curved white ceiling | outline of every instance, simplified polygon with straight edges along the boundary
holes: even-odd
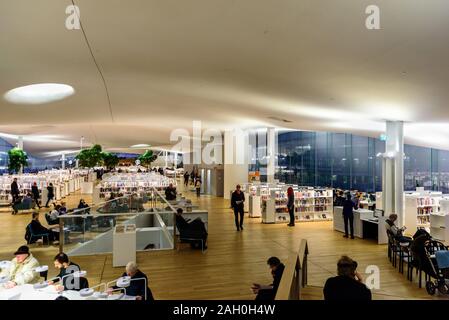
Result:
[[[67,30],[65,26],[65,8],[72,3],[68,0],[40,0],[38,9],[27,0],[3,0],[0,4],[0,46],[0,94],[28,83],[57,82],[72,85],[78,93],[68,99],[43,105],[36,109],[0,100],[0,132],[14,134],[57,135],[53,143],[32,142],[25,146],[32,152],[63,150],[77,146],[82,135],[91,143],[99,143],[109,149],[126,149],[135,144],[168,145],[171,130],[178,128],[191,129],[193,120],[201,120],[204,128],[279,126],[297,129],[337,131],[376,136],[383,131],[385,119],[406,121],[407,142],[449,149],[449,135],[445,129],[449,121],[449,72],[449,2],[444,0],[377,0],[381,15],[381,30],[366,30],[365,25],[365,8],[374,1],[316,0],[185,0],[114,0],[76,0],[87,39],[106,83],[111,104],[111,117],[106,90],[81,30]],[[276,121],[273,117],[291,122]]]

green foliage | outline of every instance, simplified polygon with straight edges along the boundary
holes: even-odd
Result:
[[[139,162],[140,160],[141,165],[149,167],[153,161],[154,162],[157,158],[157,155],[154,154],[152,150],[147,150],[145,153],[138,157]]]
[[[102,154],[103,164],[106,168],[111,169],[118,165],[119,161],[119,160],[118,156],[109,152],[102,152]]]
[[[21,167],[26,167],[28,164],[27,159],[28,161],[28,157],[26,153],[22,150],[18,148],[13,148],[8,151],[9,161],[9,170],[12,174],[12,172],[18,173]]]
[[[81,167],[90,168],[92,168],[98,165],[101,165],[103,161],[103,156],[102,149],[100,145],[94,145],[89,149],[85,149],[81,151],[80,152],[76,157],[76,159],[78,159],[80,168]]]

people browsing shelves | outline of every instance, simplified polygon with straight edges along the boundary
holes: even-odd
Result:
[[[370,301],[372,298],[371,292],[365,285],[361,276],[357,271],[358,263],[347,256],[342,256],[337,263],[337,270],[338,276],[330,278],[326,281],[323,291],[325,301]]]
[[[50,201],[54,201],[54,190],[53,183],[50,182],[48,186],[47,187],[47,201],[45,206],[47,209],[50,202]]]
[[[35,206],[38,206],[39,210],[41,208],[40,203],[40,193],[36,182],[34,182],[31,189],[33,200],[34,198]]]
[[[285,268],[285,265],[276,257],[270,257],[267,262],[269,266],[273,279],[273,283],[269,285],[254,284],[251,288],[254,294],[257,294],[255,301],[274,301],[276,296],[277,291]]]
[[[357,207],[356,205],[353,201],[350,193],[348,192],[345,200],[343,203],[343,216],[345,229],[345,233],[344,237],[348,239],[348,229],[349,227],[350,235],[351,239],[354,239],[354,228],[353,224],[354,218],[353,210],[358,208]]]
[[[236,189],[232,194],[231,199],[231,207],[233,208],[235,219],[235,223],[237,230],[238,231],[243,230],[244,212],[244,208],[245,196],[243,192],[241,190],[241,186],[237,184]],[[239,219],[239,215],[240,217],[240,222]]]
[[[289,213],[290,219],[290,223],[287,225],[291,227],[294,226],[295,226],[295,217],[294,213],[295,209],[295,202],[294,191],[292,187],[289,187],[287,190],[287,198],[288,196],[287,208]]]

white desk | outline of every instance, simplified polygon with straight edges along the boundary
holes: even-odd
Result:
[[[55,300],[58,296],[62,295],[70,300],[116,300],[121,296],[117,294],[110,295],[107,299],[99,299],[92,297],[81,297],[78,291],[70,290],[63,291],[62,293],[58,293],[55,289],[55,286],[49,286],[43,289],[34,289],[32,284],[27,284],[23,285],[17,286],[11,289],[6,289],[2,286],[0,286],[0,300]],[[135,300],[135,297],[127,296],[123,296],[120,300]]]
[[[377,225],[378,235],[377,233],[378,244],[384,244],[388,243],[388,240],[385,227],[385,221],[386,217],[382,217],[376,218],[373,211],[364,209],[354,210],[354,236],[359,238],[363,238],[364,230],[364,223],[372,223]],[[341,207],[334,207],[334,213],[333,226],[335,231],[344,232],[344,222],[342,214],[343,208]]]

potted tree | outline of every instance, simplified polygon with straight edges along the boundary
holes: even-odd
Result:
[[[142,165],[147,167],[148,170],[150,167],[152,162],[153,162],[157,159],[157,155],[154,154],[152,150],[146,150],[145,153],[139,156],[138,159]]]
[[[102,147],[97,144],[88,149],[81,150],[76,157],[79,162],[79,166],[82,167],[87,168],[91,170],[96,166],[102,164],[103,158],[102,151]],[[83,182],[81,186],[81,193],[86,194],[93,194],[93,186],[96,179],[96,174],[92,173],[89,173],[89,177],[87,182]]]
[[[103,164],[108,170],[111,170],[119,164],[119,160],[118,156],[109,152],[102,152],[102,156]]]
[[[16,147],[14,148],[13,148],[8,151],[9,163],[8,168],[10,173],[21,173],[24,167],[28,165],[27,159],[28,161],[28,157],[25,151]]]

